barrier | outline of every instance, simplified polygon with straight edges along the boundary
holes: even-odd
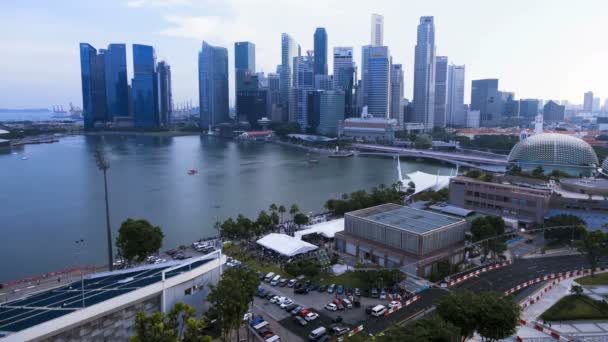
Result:
[[[483,267],[472,272],[455,279],[450,281],[447,283],[447,287],[450,287],[483,273],[490,271],[510,265],[513,262],[509,260],[501,263],[498,263],[488,266]]]
[[[384,314],[385,317],[399,310],[412,304],[419,299],[420,299],[421,295],[417,295],[404,302],[405,303],[400,302],[400,304],[391,308],[392,309],[387,310]]]
[[[55,271],[40,275],[30,277],[1,283],[4,287],[8,287],[13,286],[18,284],[36,282],[34,281],[43,280],[71,273],[82,270],[84,271],[91,270],[96,270],[106,268],[103,266],[83,266],[81,267],[73,267],[57,271]]]
[[[557,331],[545,326],[538,322],[529,322],[520,318],[519,324],[522,325],[527,326],[545,334],[557,340],[564,341],[571,341],[571,339],[565,336],[562,336],[560,332]],[[516,336],[517,341],[524,341],[520,336]]]
[[[591,270],[587,269],[582,270],[572,271],[567,272],[555,273],[550,274],[525,282],[514,287],[506,291],[505,290],[505,295],[509,295],[513,293],[522,289],[538,283],[544,281],[555,279],[559,279],[561,280],[578,276],[586,275],[591,273]]]
[[[353,329],[348,333],[348,336],[351,337],[356,334],[364,330],[364,329],[363,325],[359,325]]]

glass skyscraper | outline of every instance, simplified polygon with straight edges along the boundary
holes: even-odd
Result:
[[[237,92],[241,89],[242,83],[244,79],[247,75],[253,75],[255,72],[255,44],[250,42],[235,42],[234,46],[235,52],[235,74],[236,86],[235,88]]]
[[[390,68],[392,63],[389,49],[385,46],[363,46],[364,66],[363,76],[364,92],[364,100],[367,101],[363,104],[368,106],[368,113],[376,117],[388,118],[390,115]]]
[[[417,43],[415,49],[414,82],[413,102],[414,106],[414,122],[423,123],[426,131],[432,130],[434,123],[435,63],[435,35],[434,18],[431,16],[420,17],[420,22],[417,29]]]
[[[353,60],[353,47],[334,47],[333,52],[333,88],[336,90],[343,90],[345,94],[345,117],[349,117],[355,114],[354,105],[354,97],[353,90],[357,78],[356,73],[356,65]]]
[[[126,44],[110,44],[106,50],[104,50],[105,76],[106,99],[107,113],[107,120],[111,121],[116,116],[129,116],[129,105],[128,84],[127,69],[126,48]]]
[[[199,82],[200,123],[201,127],[211,126],[229,121],[229,98],[228,63],[228,54],[226,48],[213,46],[203,41],[198,60]]]
[[[133,60],[134,76],[132,80],[132,94],[133,106],[134,126],[137,128],[154,128],[159,127],[160,123],[159,109],[158,82],[156,70],[156,55],[153,47],[147,45],[133,44]]]
[[[391,89],[390,102],[390,117],[394,119],[398,120],[399,124],[403,122],[403,112],[401,104],[403,100],[404,96],[404,76],[403,69],[401,64],[393,64],[391,67],[391,74],[390,85]]]
[[[470,109],[473,111],[477,110],[480,111],[480,126],[495,126],[500,122],[501,116],[501,96],[498,90],[498,79],[484,79],[480,80],[472,80]]]
[[[328,75],[327,52],[327,34],[325,28],[320,27],[315,30],[314,37],[314,75]]]
[[[83,107],[84,125],[85,129],[89,129],[93,128],[96,122],[104,122],[107,120],[106,97],[105,68],[104,54],[98,54],[96,49],[88,43],[80,43],[81,84],[82,88]]]
[[[465,65],[450,65],[448,71],[448,84],[446,113],[447,118],[446,120],[448,125],[457,126],[464,126],[466,121],[464,103],[465,70]]]
[[[448,57],[444,56],[437,56],[436,59],[435,88],[434,111],[434,127],[445,128],[447,122],[446,107],[447,103],[448,69]]]
[[[291,93],[293,78],[293,58],[300,56],[300,47],[290,35],[286,33],[282,33],[281,40],[281,64],[279,72],[280,76],[280,86],[281,90],[280,92],[281,102],[283,109],[283,119],[285,122],[288,118],[288,113],[292,112],[293,110],[289,108],[290,104],[290,97],[292,97]]]
[[[167,127],[171,124],[172,110],[172,94],[171,73],[171,69],[169,64],[164,61],[160,61],[157,66],[158,83],[159,95],[159,105],[160,123],[162,127]]]

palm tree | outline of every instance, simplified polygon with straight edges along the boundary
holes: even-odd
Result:
[[[283,215],[286,211],[286,210],[285,206],[281,205],[278,207],[278,211],[281,217],[281,223],[283,223]]]
[[[107,179],[107,170],[109,169],[110,165],[106,158],[105,159],[105,154],[101,148],[98,148],[95,152],[95,157],[97,166],[99,170],[103,172],[104,183],[105,199],[106,226],[108,254],[108,267],[111,272],[113,268],[112,241],[110,223],[109,208],[108,194]]]
[[[295,204],[292,204],[292,205],[289,212],[292,216],[292,217],[296,215],[296,214],[300,212],[300,211],[299,207]]]
[[[270,212],[274,212],[277,211],[278,208],[276,204],[274,203],[272,203],[269,207]]]

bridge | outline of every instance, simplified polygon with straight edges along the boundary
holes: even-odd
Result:
[[[487,168],[490,172],[492,169],[497,172],[497,167],[506,167],[508,164],[507,157],[487,157],[473,155],[469,155],[455,152],[443,152],[428,150],[422,150],[389,146],[376,145],[370,144],[363,144],[355,143],[352,147],[362,152],[360,154],[402,156],[433,159],[437,160],[450,162],[458,165],[482,168]]]

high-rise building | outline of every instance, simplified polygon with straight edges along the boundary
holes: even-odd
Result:
[[[593,100],[592,110],[593,112],[597,112],[600,111],[600,98],[598,97],[594,97]]]
[[[383,42],[383,38],[384,18],[381,14],[371,14],[371,40],[370,44],[373,46],[384,46]]]
[[[161,126],[166,127],[170,126],[172,117],[172,105],[173,107],[172,96],[171,71],[170,65],[165,61],[160,61],[157,66],[159,96],[159,100],[160,122]]]
[[[465,65],[450,65],[448,71],[448,88],[447,93],[446,116],[447,124],[453,126],[464,126],[466,119],[466,113],[464,105],[465,70]]]
[[[308,91],[307,96],[307,116],[308,124],[305,130],[307,133],[316,134],[318,133],[318,127],[320,123],[320,104],[321,94],[325,91],[317,89]]]
[[[434,124],[435,70],[435,35],[434,18],[431,16],[425,16],[420,18],[420,22],[417,28],[417,43],[415,49],[414,82],[413,102],[414,108],[414,118],[415,122],[423,123],[426,131],[432,130]]]
[[[104,52],[105,76],[107,119],[109,122],[116,116],[129,116],[127,67],[126,52],[126,44],[110,44]]]
[[[289,107],[290,103],[290,97],[292,97],[291,91],[293,84],[293,61],[294,57],[300,56],[300,50],[299,46],[289,34],[283,33],[281,37],[282,44],[281,53],[280,83],[281,91],[281,102],[283,109],[283,120],[287,122],[288,115],[291,111]]]
[[[328,54],[327,34],[325,28],[320,27],[315,30],[314,37],[314,75],[328,75],[327,52]]]
[[[250,42],[235,42],[234,46],[235,52],[235,80],[236,84],[235,89],[237,93],[240,89],[243,81],[248,75],[253,75],[255,72],[255,44]]]
[[[448,57],[444,56],[437,56],[436,59],[435,82],[434,114],[434,127],[446,128],[447,118],[446,110],[447,102],[448,71]]]
[[[353,47],[334,47],[333,52],[333,89],[345,91],[345,117],[354,116],[356,113],[355,108],[354,87],[357,80],[357,74],[356,65],[353,59]]]
[[[499,91],[501,99],[501,112],[502,118],[515,118],[519,117],[520,113],[520,105],[519,101],[515,100],[515,93],[513,92]]]
[[[484,79],[480,80],[473,80],[472,82],[470,107],[471,111],[479,111],[480,119],[480,126],[495,126],[499,124],[501,119],[501,98],[500,93],[498,90],[498,79]]]
[[[236,42],[234,46],[235,50],[235,89],[236,101],[235,105],[237,122],[247,121],[253,126],[257,126],[257,120],[265,115],[267,108],[260,109],[262,105],[266,108],[268,99],[266,99],[267,93],[264,91],[260,92],[259,76],[255,72],[255,44],[248,42]]]
[[[364,95],[364,105],[368,105],[368,113],[376,117],[381,117],[388,118],[390,114],[390,67],[392,63],[389,48],[385,46],[363,46],[363,72],[362,79]]]
[[[338,122],[344,120],[344,102],[345,104],[344,96],[344,92],[340,90],[336,90],[334,91],[323,91],[320,95],[320,114],[319,125],[317,130],[319,134],[332,136],[336,136],[338,133]]]
[[[591,112],[593,109],[593,103],[594,95],[592,91],[589,91],[584,94],[584,106],[583,104],[584,111],[589,112]]]
[[[107,121],[105,75],[105,69],[104,56],[101,54],[97,54],[97,50],[88,43],[80,43],[81,84],[82,88],[83,108],[84,125],[85,129],[89,129],[93,128],[96,122],[103,122]]]
[[[277,122],[283,122],[283,116],[280,99],[280,78],[279,74],[275,73],[269,73],[267,77],[268,81],[268,90],[267,94],[268,98],[267,103],[268,105],[267,114],[272,121]]]
[[[543,108],[543,122],[560,122],[564,121],[565,110],[565,106],[560,105],[553,101],[548,101]]]
[[[290,101],[289,113],[290,117],[290,122],[297,122],[302,130],[305,130],[308,125],[308,111],[307,107],[308,103],[308,93],[314,89],[314,60],[312,54],[306,56],[294,57],[293,62],[294,86],[292,89],[292,95]]]
[[[403,117],[402,102],[404,98],[404,74],[403,69],[401,64],[393,64],[391,67],[390,86],[391,90],[390,99],[390,117],[398,120],[398,122],[402,122]]]
[[[332,90],[333,88],[333,76],[331,75],[320,75],[318,74],[314,76],[314,87],[315,89],[328,90]]]
[[[211,125],[212,126],[229,121],[229,97],[228,74],[228,53],[226,48],[213,46],[204,41],[198,58],[199,84],[200,122],[201,128]]]
[[[147,45],[133,44],[133,64],[134,76],[132,81],[133,114],[134,126],[137,128],[154,128],[159,127],[160,123],[159,108],[158,81],[158,76],[156,72],[156,55],[153,47]]]
[[[523,118],[530,119],[534,119],[539,113],[539,108],[540,108],[538,99],[520,99],[519,104],[520,102],[519,109],[519,116]]]

